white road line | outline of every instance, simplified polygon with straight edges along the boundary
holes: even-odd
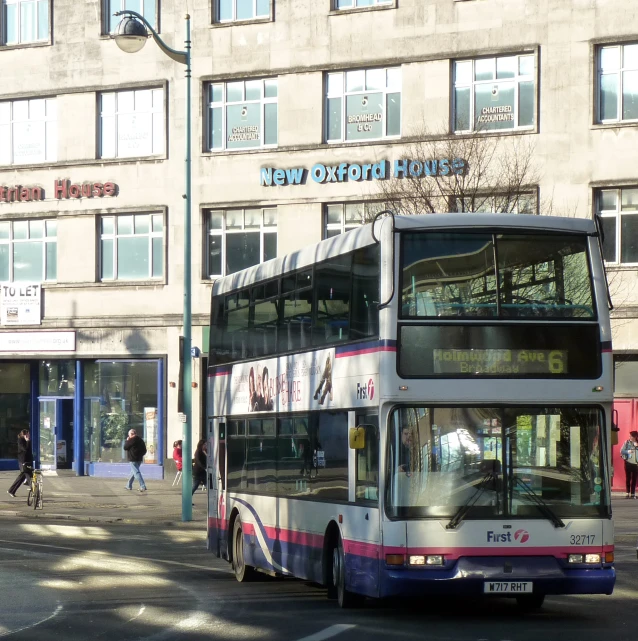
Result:
[[[9,631],[0,633],[0,637],[5,637],[27,630],[31,629],[53,618],[58,615],[63,608],[61,605],[58,605],[55,611],[50,615],[37,622],[19,629]]]
[[[356,625],[350,624],[336,624],[316,633],[298,640],[299,641],[321,641],[328,639],[348,630],[356,627]]]
[[[41,544],[22,541],[17,541],[0,539],[0,543],[8,543],[18,545],[23,550],[25,546],[37,547],[69,551],[94,555],[101,555],[116,558],[122,558],[137,561],[141,561],[185,567],[210,572],[228,574],[232,574],[231,570],[210,567],[194,564],[146,557],[122,555],[98,550],[86,550],[65,546],[59,546],[47,544]]]

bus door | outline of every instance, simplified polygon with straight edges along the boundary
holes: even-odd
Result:
[[[208,458],[207,480],[208,494],[208,549],[215,553],[217,557],[227,558],[227,542],[226,491],[226,422],[224,418],[208,418],[208,451],[212,453]]]
[[[378,596],[379,580],[380,530],[379,491],[379,463],[380,447],[378,414],[349,412],[349,427],[355,429],[364,439],[357,444],[351,443],[349,467],[350,471],[350,500],[355,502],[358,513],[354,520],[355,525],[352,532],[344,532],[345,537],[349,540],[348,548],[350,557],[347,561],[351,589],[372,596]]]

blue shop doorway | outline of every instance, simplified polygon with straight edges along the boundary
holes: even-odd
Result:
[[[41,469],[72,469],[74,447],[74,398],[61,398],[39,397],[39,455]]]

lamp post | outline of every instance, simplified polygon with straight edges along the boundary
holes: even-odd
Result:
[[[148,38],[152,37],[164,53],[176,62],[185,65],[186,92],[185,131],[185,192],[183,196],[185,202],[184,219],[184,278],[182,364],[183,414],[183,450],[186,463],[183,467],[182,486],[182,521],[192,521],[192,469],[189,463],[192,455],[192,374],[191,345],[191,54],[190,15],[185,15],[185,36],[184,51],[175,50],[164,43],[158,34],[144,17],[135,11],[124,10],[116,12],[114,16],[124,16],[119,24],[114,38],[119,48],[128,53],[134,53],[141,50]]]

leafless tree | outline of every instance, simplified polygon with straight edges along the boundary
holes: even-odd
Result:
[[[540,172],[535,160],[535,146],[531,136],[497,136],[483,133],[468,135],[433,134],[424,127],[405,148],[404,160],[413,162],[416,170],[428,163],[431,175],[422,170],[418,176],[406,172],[399,177],[393,173],[385,180],[377,181],[378,196],[384,201],[392,204],[394,210],[403,215],[443,212],[461,212],[536,213],[538,205],[537,197]],[[448,159],[451,163],[456,159],[464,160],[462,169],[443,171],[440,163],[433,172],[432,160]]]

